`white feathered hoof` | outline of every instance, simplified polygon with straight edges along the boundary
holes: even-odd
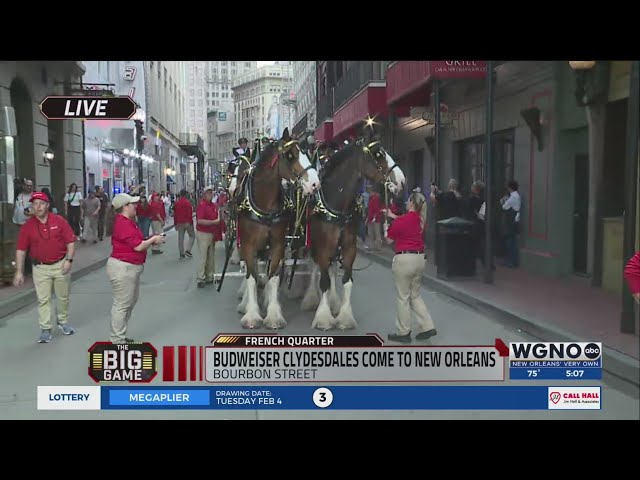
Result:
[[[326,300],[326,293],[323,299],[320,304],[315,314],[311,327],[314,328],[326,331],[332,329],[334,324],[334,318],[332,314],[327,301]]]
[[[341,309],[334,321],[335,327],[342,330],[346,330],[353,329],[357,327],[357,323],[353,315],[351,308],[346,309]]]
[[[282,329],[286,327],[287,323],[283,316],[281,312],[272,311],[274,312],[268,312],[266,316],[263,321],[263,326],[268,329],[275,330]]]
[[[262,326],[263,320],[258,311],[247,311],[241,319],[240,321],[241,327],[247,329],[257,329]]]
[[[238,305],[237,309],[238,313],[243,314],[245,314],[247,309],[247,299],[248,295],[244,295]]]
[[[335,290],[330,290],[329,301],[330,309],[334,317],[338,315],[340,311],[341,305],[341,300],[339,296]]]

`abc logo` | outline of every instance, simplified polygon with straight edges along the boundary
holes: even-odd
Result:
[[[594,343],[591,343],[586,345],[583,352],[586,357],[590,359],[595,359],[599,357],[601,352],[599,346]]]

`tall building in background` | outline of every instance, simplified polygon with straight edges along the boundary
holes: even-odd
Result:
[[[146,111],[146,119],[145,124],[147,136],[144,147],[144,153],[153,160],[146,162],[144,182],[149,191],[154,190],[158,191],[167,190],[174,192],[183,188],[192,189],[194,185],[195,172],[190,169],[190,161],[185,152],[180,149],[180,136],[186,130],[187,124],[185,115],[186,99],[186,62],[176,61],[145,61]]]
[[[207,103],[205,99],[208,95],[207,84],[208,61],[189,61],[185,62],[186,76],[186,111],[187,131],[199,134],[203,139],[206,138],[207,128]]]
[[[316,127],[316,61],[297,61],[292,63],[292,77],[294,97],[292,98],[292,102],[295,106],[295,115],[293,131],[293,135],[297,137],[307,131],[313,131]]]
[[[291,66],[286,62],[278,62],[272,65],[263,66],[250,71],[236,78],[233,82],[233,89],[235,109],[235,127],[236,137],[247,137],[250,141],[259,136],[278,137],[286,127],[291,128],[291,106],[286,104],[289,99],[291,88]]]

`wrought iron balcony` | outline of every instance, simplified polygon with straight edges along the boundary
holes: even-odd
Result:
[[[182,146],[196,147],[204,151],[204,140],[196,133],[181,133],[179,138],[181,147]]]

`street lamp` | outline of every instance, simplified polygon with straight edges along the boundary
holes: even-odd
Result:
[[[143,125],[146,119],[146,115],[143,109],[138,108],[132,118],[135,124],[136,134],[135,138],[136,142],[136,150],[138,155],[136,155],[139,160],[138,163],[138,175],[140,183],[142,182],[143,174],[143,161],[140,157],[144,149],[144,141],[146,140],[146,136],[144,133],[144,127]]]
[[[167,175],[171,175],[172,173],[172,169],[168,167],[168,168],[165,169],[165,174]]]
[[[51,163],[53,160],[55,156],[55,155],[53,151],[49,146],[43,154],[43,156],[45,163]]]

